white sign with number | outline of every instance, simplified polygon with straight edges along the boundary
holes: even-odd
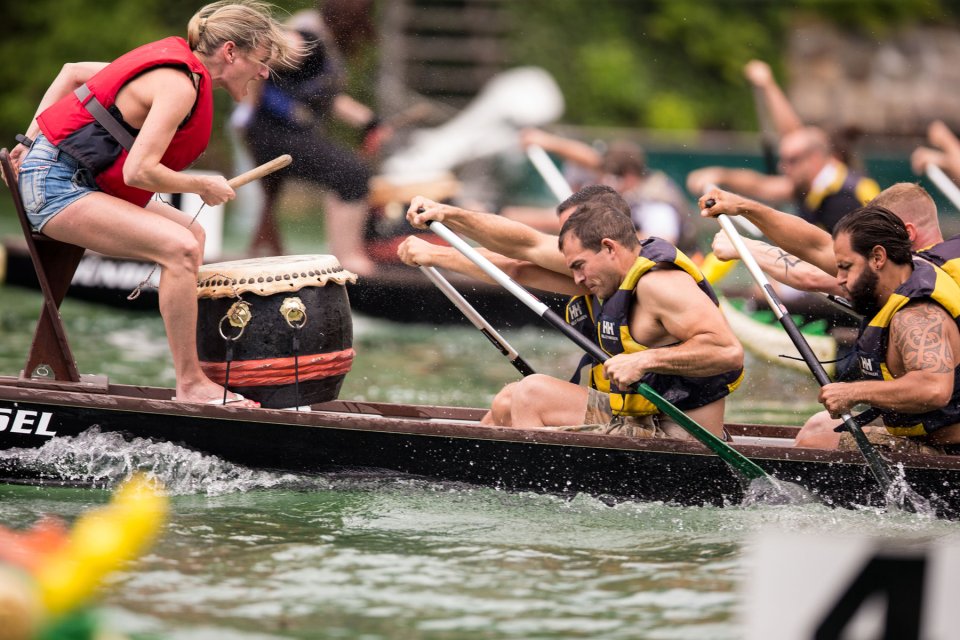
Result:
[[[888,541],[865,537],[829,536],[821,533],[805,536],[780,532],[766,532],[748,545],[746,559],[750,569],[743,586],[746,640],[878,640],[887,638],[901,640],[944,640],[960,638],[960,537],[907,544],[904,540]]]

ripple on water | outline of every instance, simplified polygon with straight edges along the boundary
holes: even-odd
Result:
[[[593,496],[564,497],[512,492],[384,474],[330,474],[314,478],[256,472],[170,445],[123,441],[117,435],[91,432],[60,448],[36,451],[34,462],[109,486],[134,468],[155,472],[174,492],[169,528],[150,554],[114,579],[107,603],[124,613],[131,629],[162,619],[166,637],[565,638],[736,638],[741,634],[734,617],[739,605],[738,587],[753,568],[742,550],[755,535],[770,528],[825,536],[870,534],[908,540],[941,538],[956,532],[956,523],[875,509],[839,510],[816,503],[693,508],[650,502],[609,503]],[[15,500],[0,500],[2,521],[22,520],[27,507],[62,513],[105,498],[105,493],[46,489],[18,488],[22,510]]]

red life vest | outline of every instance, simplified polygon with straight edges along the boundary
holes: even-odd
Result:
[[[178,37],[171,37],[136,48],[118,58],[88,80],[87,86],[105,108],[118,115],[114,107],[116,96],[123,86],[141,74],[157,67],[170,66],[185,68],[199,77],[197,100],[190,115],[178,129],[161,159],[163,165],[175,171],[183,170],[195,161],[207,147],[211,133],[213,112],[212,81],[208,71],[190,49],[186,41]],[[123,176],[123,167],[128,152],[100,126],[72,91],[38,116],[39,127],[49,141],[71,155],[94,174],[97,184],[102,191],[140,206],[146,205],[153,193],[126,185]]]

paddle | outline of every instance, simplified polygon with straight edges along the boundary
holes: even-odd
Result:
[[[236,189],[253,181],[261,178],[287,166],[292,163],[292,157],[288,154],[283,154],[273,159],[228,180],[228,184],[231,188]]]
[[[524,377],[536,373],[519,354],[472,306],[434,267],[420,266],[421,270],[433,283],[464,315],[474,326],[484,334],[493,345],[497,347],[500,351]]]
[[[602,349],[578,332],[545,304],[531,294],[440,222],[432,221],[427,224],[431,230],[459,251],[490,277],[551,325],[557,329],[598,362],[606,361],[608,356]],[[692,436],[720,457],[737,473],[748,480],[763,478],[773,480],[762,468],[700,425],[646,384],[641,383],[636,386],[637,391],[664,413],[675,421]]]
[[[742,238],[727,215],[721,214],[717,217],[723,230],[734,245],[755,281],[762,289],[767,302],[803,358],[817,382],[822,386],[832,382],[821,363],[817,359],[806,340],[776,294],[769,281],[746,246]],[[861,427],[849,413],[844,413],[841,417],[879,485],[887,496],[891,496],[892,475],[887,462],[877,451],[867,438]],[[915,511],[915,504],[907,497],[908,490],[901,497],[899,506]],[[706,208],[712,207],[715,203],[711,198],[705,202]]]
[[[284,154],[273,159],[228,180],[228,184],[231,188],[236,189],[255,180],[259,179],[291,164],[293,158],[288,154]],[[148,285],[159,265],[155,263],[152,269],[127,297],[131,301],[138,298],[143,288]],[[188,228],[193,225],[205,205],[203,202],[190,222]]]
[[[927,163],[925,171],[927,176],[951,202],[956,209],[960,210],[960,189],[943,171],[940,167],[931,163]]]
[[[529,145],[526,150],[528,158],[540,174],[558,201],[562,202],[572,195],[573,192],[568,183],[560,171],[550,158],[544,149],[538,145]]]

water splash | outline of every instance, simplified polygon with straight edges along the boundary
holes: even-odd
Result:
[[[767,506],[783,506],[813,504],[820,502],[818,498],[804,488],[797,484],[781,480],[768,476],[751,480],[745,490],[742,505],[746,507],[750,507],[762,505]]]
[[[902,463],[897,463],[895,467],[896,473],[891,479],[891,484],[887,489],[884,496],[888,509],[910,513],[925,518],[935,519],[938,514],[938,510],[942,512],[949,512],[949,507],[943,501],[935,497],[929,499],[918,494],[910,485],[906,477],[906,471]]]
[[[104,433],[96,426],[75,437],[56,438],[37,449],[15,449],[0,451],[0,461],[7,466],[14,466],[22,474],[110,489],[135,471],[145,472],[162,483],[171,495],[199,494],[216,495],[258,489],[297,488],[308,482],[315,485],[322,479],[254,470],[227,462],[219,458],[165,442],[157,442],[140,438],[127,441],[119,433]]]

